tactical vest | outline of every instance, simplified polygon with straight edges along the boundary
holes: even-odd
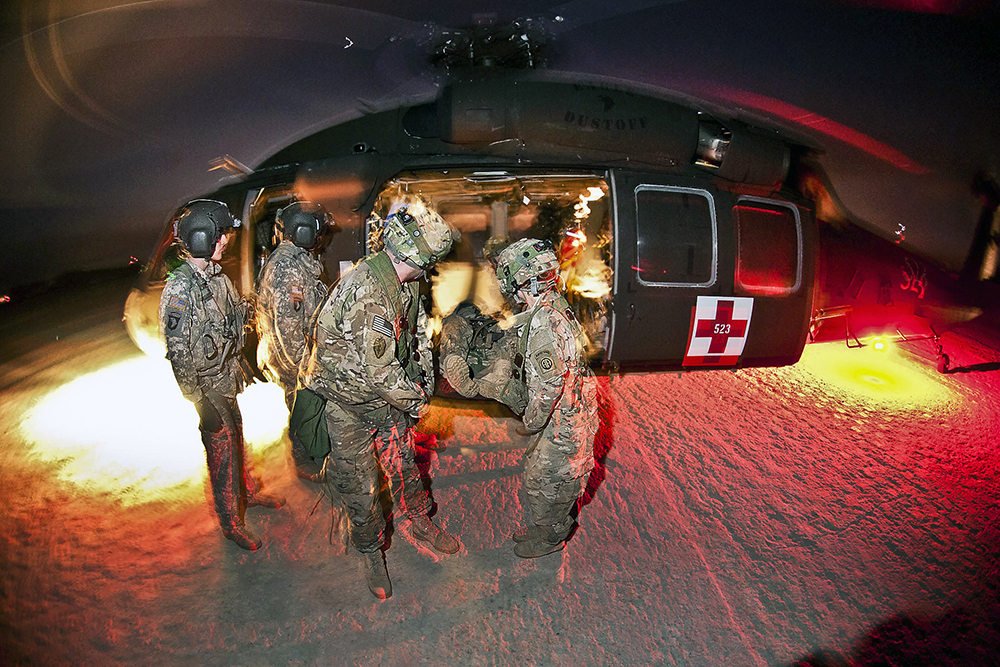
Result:
[[[420,364],[417,337],[417,320],[420,295],[418,281],[413,281],[401,285],[401,289],[408,290],[410,298],[409,307],[406,313],[402,312],[401,290],[395,288],[401,283],[386,252],[379,252],[367,256],[361,260],[375,277],[389,301],[392,312],[397,314],[397,321],[395,327],[397,333],[396,358],[404,370],[408,379],[422,386],[422,370]]]
[[[511,365],[512,377],[502,390],[503,402],[519,413],[523,412],[527,404],[528,394],[526,379],[526,372],[524,368],[530,328],[535,315],[541,308],[541,304],[537,304],[531,312],[526,322],[518,336],[518,348]],[[585,349],[587,342],[586,334],[575,318],[567,301],[563,296],[559,296],[553,303],[553,307],[566,317],[572,329],[578,350]],[[577,373],[583,372],[584,368],[579,367]],[[516,406],[523,406],[518,410]]]
[[[186,261],[171,273],[187,279],[194,285],[191,296],[193,301],[197,300],[197,307],[192,303],[193,312],[206,312],[212,307],[219,313],[219,319],[211,317],[192,317],[192,354],[197,374],[201,377],[219,375],[228,360],[236,358],[245,379],[247,370],[242,353],[244,339],[242,322],[237,322],[234,316],[239,310],[230,302],[225,310],[217,301],[207,280]]]

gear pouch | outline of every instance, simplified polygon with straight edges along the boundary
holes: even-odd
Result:
[[[289,421],[289,437],[314,459],[323,459],[330,451],[330,445],[325,416],[325,409],[326,399],[311,390],[304,388],[299,388],[296,393]]]

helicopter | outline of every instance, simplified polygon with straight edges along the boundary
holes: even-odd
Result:
[[[796,186],[796,161],[810,149],[777,132],[649,94],[597,84],[590,85],[506,71],[456,78],[431,102],[382,111],[327,128],[295,142],[203,197],[223,202],[243,221],[221,264],[241,294],[252,291],[258,270],[271,249],[275,211],[293,200],[306,199],[323,204],[337,223],[322,255],[333,282],[369,250],[373,232],[395,204],[415,201],[431,206],[462,233],[462,240],[430,278],[431,315],[439,320],[464,301],[473,301],[484,313],[501,313],[503,302],[482,250],[490,237],[550,239],[558,252],[567,299],[589,337],[588,356],[592,366],[622,372],[777,366],[795,363],[802,353],[812,321],[818,233],[813,204]],[[169,271],[181,260],[171,231],[179,209],[169,216],[162,238],[125,307],[126,329],[140,348],[158,354],[157,304]]]

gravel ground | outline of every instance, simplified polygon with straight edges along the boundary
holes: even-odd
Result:
[[[64,385],[120,362],[148,363],[129,342],[119,318],[125,294],[119,280],[0,313],[0,393],[0,665],[639,665],[732,666],[994,665],[1000,644],[1000,517],[996,397],[1000,395],[996,343],[987,332],[945,338],[956,372],[938,375],[927,345],[877,359],[837,344],[809,345],[801,363],[789,368],[604,378],[603,424],[595,445],[598,462],[574,538],[563,552],[528,562],[514,557],[508,535],[518,526],[521,443],[508,414],[487,404],[436,400],[421,429],[439,436],[440,449],[418,451],[438,507],[436,520],[460,537],[464,547],[454,556],[435,555],[410,537],[406,520],[396,520],[386,559],[395,595],[381,604],[370,596],[317,488],[294,478],[280,430],[251,439],[258,472],[290,502],[280,510],[250,509],[247,520],[266,541],[261,551],[247,554],[222,538],[209,504],[193,408],[165,409],[155,379],[138,371],[86,396],[86,416],[38,416],[49,395]],[[94,449],[117,436],[145,462],[147,473],[129,476],[131,459],[95,469]],[[281,404],[280,394],[254,387],[270,407]],[[169,475],[165,469],[194,452],[193,464]],[[86,436],[92,420],[113,435]],[[52,437],[39,425],[69,427]],[[243,406],[248,426],[260,408]]]

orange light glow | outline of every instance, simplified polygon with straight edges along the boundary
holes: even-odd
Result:
[[[78,378],[43,397],[20,425],[25,440],[40,460],[54,464],[58,478],[119,499],[125,506],[150,501],[170,490],[172,494],[201,494],[201,484],[207,474],[194,405],[182,398],[167,360],[142,356]],[[244,421],[244,431],[249,447],[258,452],[280,444],[288,420],[282,392],[278,385],[254,383],[238,398]]]
[[[585,269],[576,271],[567,281],[567,288],[587,298],[594,299],[600,299],[608,295],[611,291],[610,276],[610,270],[604,264],[594,262],[587,265]]]
[[[931,365],[890,346],[879,352],[870,347],[850,349],[838,342],[808,344],[797,366],[823,385],[827,393],[836,393],[838,399],[846,403],[879,403],[883,409],[926,409],[932,407],[939,410],[958,397],[949,378],[938,373]]]

